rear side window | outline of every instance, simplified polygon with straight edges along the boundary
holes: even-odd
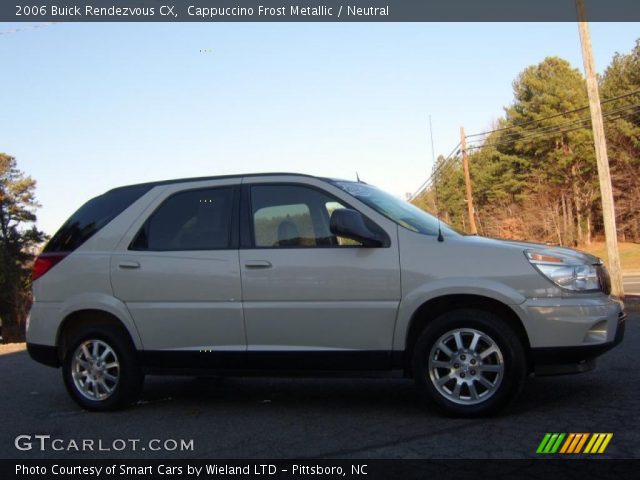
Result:
[[[165,200],[157,210],[152,214],[139,231],[131,245],[131,249],[136,250],[167,251],[206,250],[226,249],[231,247],[231,220],[233,200],[233,187],[228,187],[185,191],[175,194]]]
[[[107,192],[88,201],[70,217],[54,235],[45,247],[44,252],[72,252],[85,242],[154,186],[152,185],[137,185],[139,186],[122,187]]]

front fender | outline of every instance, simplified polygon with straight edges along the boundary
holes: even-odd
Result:
[[[526,299],[521,293],[502,283],[482,278],[453,277],[434,281],[424,284],[405,294],[400,304],[394,331],[393,346],[393,351],[404,351],[406,339],[412,317],[419,307],[429,301],[440,297],[459,294],[472,295],[493,299],[507,305],[521,305]]]

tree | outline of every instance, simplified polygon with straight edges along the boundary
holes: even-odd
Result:
[[[496,123],[481,145],[476,145],[470,156],[470,169],[479,230],[482,235],[512,238],[527,238],[570,245],[589,242],[592,230],[592,215],[598,190],[591,130],[584,125],[585,113],[581,108],[588,103],[583,76],[566,61],[557,57],[548,57],[538,64],[525,68],[513,83],[514,100],[505,110],[505,116]],[[464,204],[461,169],[455,167],[441,170],[438,186],[442,214],[455,225],[464,227]]]
[[[527,158],[531,166],[531,191],[546,199],[555,198],[558,212],[563,211],[563,224],[570,225],[575,237],[564,230],[561,243],[589,243],[591,235],[591,215],[598,190],[592,135],[590,129],[572,126],[562,127],[586,118],[584,111],[573,111],[587,104],[587,94],[584,80],[580,72],[564,60],[557,57],[549,57],[539,64],[525,69],[513,84],[515,101],[512,106],[506,109],[506,123],[516,127],[508,133],[513,142],[504,148],[503,152]],[[546,133],[535,135],[533,128]],[[552,210],[556,208],[552,202],[548,205]],[[573,218],[567,218],[571,210]],[[560,207],[564,201],[565,207]]]
[[[613,117],[605,125],[611,169],[613,189],[616,206],[616,218],[618,231],[623,241],[628,240],[640,242],[640,212],[638,208],[640,204],[640,179],[638,175],[640,171],[640,109],[638,105],[640,94],[636,94],[629,97],[622,98],[608,105],[607,111],[618,111],[619,115]],[[602,98],[613,98],[640,90],[640,40],[637,40],[635,47],[630,54],[616,54],[604,74],[601,83]]]
[[[18,170],[15,158],[0,152],[0,317],[2,321],[2,335],[4,344],[24,340],[24,326],[31,301],[30,286],[30,268],[37,246],[45,240],[45,235],[35,227],[36,218],[35,211],[39,206],[35,198],[35,180]]]
[[[495,145],[507,141],[504,135],[495,132],[486,138],[484,147],[472,153],[470,157],[470,167],[473,184],[474,201],[476,205],[477,219],[481,234],[496,237],[515,238],[528,236],[518,214],[525,196],[529,174],[530,163],[527,158],[512,154],[499,151]],[[503,128],[505,123],[501,122],[495,128]]]
[[[572,246],[588,244],[592,236],[603,232],[600,210],[598,177],[595,159],[585,83],[580,71],[559,57],[548,57],[538,64],[525,68],[513,82],[514,99],[481,142],[473,145],[469,158],[470,172],[479,233],[486,236],[529,239]],[[600,81],[607,139],[616,211],[616,222],[621,240],[640,242],[640,70],[640,39],[629,54],[616,53]],[[430,211],[435,211],[437,185],[439,211],[443,219],[465,230],[464,185],[461,167],[454,157],[447,163],[441,156],[436,163],[437,174],[429,188],[413,203]]]

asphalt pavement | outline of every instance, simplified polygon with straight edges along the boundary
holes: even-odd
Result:
[[[640,380],[637,358],[640,347],[640,314],[634,313],[628,317],[626,338],[621,345],[601,358],[595,371],[579,375],[530,379],[522,396],[508,412],[496,418],[474,420],[443,418],[426,408],[419,399],[409,379],[309,379],[148,377],[141,403],[127,410],[111,413],[88,413],[75,405],[64,390],[59,371],[33,362],[24,351],[0,355],[0,409],[1,415],[0,458],[105,458],[290,458],[532,458],[545,432],[610,432],[614,435],[603,457],[618,458],[640,458],[640,432],[636,424],[640,415]],[[167,442],[170,449],[184,440],[187,447],[192,439],[193,450],[151,451]],[[50,442],[42,452],[35,435],[50,435],[59,451],[53,450]],[[94,440],[94,451],[76,451],[72,444],[80,445],[83,440]],[[137,440],[135,452],[130,444],[122,451],[113,450],[128,439]],[[20,434],[19,446],[31,450],[18,450],[15,445]],[[95,451],[99,447],[110,451]]]

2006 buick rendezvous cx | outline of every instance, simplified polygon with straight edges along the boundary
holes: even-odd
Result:
[[[351,372],[395,369],[413,377],[422,396],[447,414],[476,415],[494,413],[518,395],[528,374],[578,373],[593,368],[594,358],[621,342],[624,330],[623,304],[611,296],[607,271],[598,258],[570,249],[460,235],[417,208],[367,184],[294,174],[260,174],[164,181],[116,188],[85,203],[53,236],[35,264],[33,274],[34,301],[27,329],[28,350],[35,360],[61,369],[68,392],[83,408],[105,411],[130,404],[139,395],[145,374],[273,372]]]

